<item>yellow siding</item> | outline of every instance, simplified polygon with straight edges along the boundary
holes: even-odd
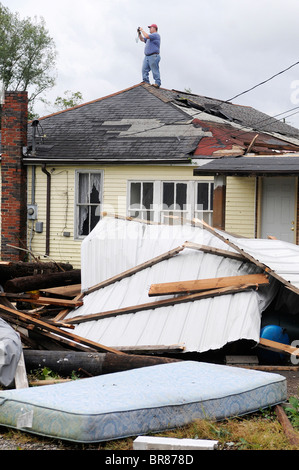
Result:
[[[255,181],[256,181],[254,177],[227,177],[226,200],[226,212],[225,227],[226,231],[242,236],[251,238],[255,238],[255,228],[256,212],[255,208],[256,204],[255,202],[256,198]]]
[[[74,240],[74,219],[75,177],[76,170],[88,170],[92,171],[103,170],[104,179],[103,194],[103,210],[116,213],[120,215],[127,215],[127,180],[200,180],[193,176],[193,167],[171,166],[150,166],[142,165],[130,166],[121,165],[116,166],[88,167],[68,167],[46,168],[51,174],[51,215],[50,248],[50,258],[58,262],[69,262],[75,267],[80,267],[81,261],[81,240]],[[28,240],[28,245],[35,255],[40,255],[41,259],[45,260],[44,256],[46,247],[46,213],[47,179],[41,168],[37,166],[36,173],[36,193],[35,202],[38,206],[38,221],[43,222],[43,233],[34,233],[31,237],[31,224],[29,221]],[[31,168],[28,167],[28,202],[31,203]],[[70,232],[70,237],[64,237],[63,232]],[[212,178],[200,178],[210,180]]]

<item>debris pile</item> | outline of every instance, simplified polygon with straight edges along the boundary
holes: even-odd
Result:
[[[185,343],[185,336],[181,333],[182,342],[163,343],[126,344],[125,336],[116,323],[111,328],[115,335],[119,334],[123,343],[103,342],[93,338],[92,334],[101,322],[110,319],[115,322],[125,315],[136,318],[139,312],[147,312],[151,315],[162,315],[166,307],[182,306],[185,311],[189,305],[200,305],[200,301],[207,299],[221,299],[218,305],[217,316],[225,319],[229,312],[218,310],[225,296],[235,296],[247,292],[255,293],[266,292],[264,304],[268,306],[276,292],[272,282],[277,282],[297,297],[298,287],[283,278],[278,273],[246,251],[224,234],[217,231],[202,221],[192,220],[192,227],[199,226],[213,235],[214,239],[220,241],[222,245],[211,245],[199,244],[193,241],[186,241],[171,249],[106,278],[95,284],[82,289],[81,271],[67,264],[33,262],[29,263],[0,263],[0,283],[3,287],[0,296],[0,317],[12,327],[20,335],[27,367],[34,369],[40,364],[58,368],[64,362],[65,357],[79,369],[89,375],[94,375],[161,363],[178,361],[173,357],[160,357],[165,352],[180,353],[193,351]],[[231,260],[240,264],[234,265],[235,274],[203,278],[175,279],[178,273],[163,282],[158,281],[146,286],[139,284],[149,300],[144,302],[142,296],[138,293],[139,302],[126,305],[126,301],[117,308],[105,309],[105,304],[97,301],[99,312],[90,311],[89,298],[99,293],[101,299],[117,297],[117,293],[121,292],[123,280],[132,280],[136,292],[136,283],[140,279],[134,277],[147,270],[156,268],[168,275],[162,263],[180,257],[185,251],[205,254],[223,260]],[[247,334],[261,347],[297,356],[299,352],[296,348],[263,338],[255,339],[260,330],[260,312],[257,312],[256,319],[249,318],[249,330],[253,326],[254,334]],[[239,318],[230,319],[225,326],[239,323],[244,327],[243,316],[248,312],[238,312]],[[203,321],[207,323],[205,315],[212,317],[211,312],[202,312],[199,308],[195,315],[203,317]],[[187,338],[194,325],[189,322],[189,334],[184,323],[184,332]],[[87,323],[92,326],[86,334],[82,326]],[[228,331],[227,337],[222,335],[224,344],[230,336]],[[216,332],[215,321],[209,328]],[[260,297],[253,307],[262,303]],[[243,265],[251,268],[242,271]],[[104,290],[109,288],[116,289],[112,292]],[[150,331],[149,319],[146,326]],[[241,330],[235,334],[244,335]],[[133,220],[125,217],[125,222]],[[198,336],[202,335],[203,331],[198,331]],[[163,326],[167,328],[166,319]],[[132,331],[136,326],[132,323]],[[141,329],[138,336],[142,336]],[[209,349],[209,342],[205,347]]]

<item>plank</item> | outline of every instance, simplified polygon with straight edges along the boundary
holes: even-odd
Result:
[[[246,261],[246,258],[242,254],[231,251],[212,247],[212,246],[198,244],[193,242],[188,242],[188,241],[183,244],[184,247],[191,249],[202,251],[206,253],[212,254],[224,257],[238,260],[242,261]]]
[[[78,324],[84,322],[96,320],[126,314],[136,313],[141,311],[163,307],[177,304],[187,302],[199,300],[204,299],[209,297],[213,297],[223,295],[232,294],[244,291],[249,290],[251,286],[245,285],[237,287],[230,288],[212,289],[212,290],[194,294],[184,295],[168,299],[136,305],[128,307],[102,312],[86,315],[73,317],[65,320],[66,323],[74,324]]]
[[[286,280],[271,269],[263,263],[260,262],[248,253],[247,253],[232,242],[220,234],[212,227],[208,224],[202,220],[198,219],[193,219],[194,225],[199,225],[214,235],[242,255],[250,262],[261,268],[265,272],[269,274],[272,277],[276,279],[286,287],[294,293],[299,294],[299,288],[291,284]]]
[[[101,351],[105,351],[112,352],[116,354],[124,354],[121,352],[105,346],[98,343],[76,335],[68,332],[54,325],[49,324],[43,321],[32,317],[13,308],[9,307],[5,305],[0,305],[0,312],[3,311],[4,313],[17,320],[20,320],[25,323],[40,328],[41,330],[45,330],[55,334],[59,337],[65,338],[69,340],[95,349]]]
[[[71,308],[75,308],[83,305],[83,302],[80,300],[76,300],[60,299],[49,297],[44,297],[38,296],[40,297],[18,297],[19,302],[25,302],[33,304],[50,305],[66,307]]]
[[[294,347],[286,344],[284,344],[267,339],[263,338],[259,338],[259,346],[274,351],[295,356],[299,356],[299,348]]]
[[[184,250],[184,246],[180,246],[173,249],[163,254],[158,256],[138,265],[123,272],[114,276],[95,285],[89,288],[83,292],[84,296],[104,287],[106,287],[111,284],[121,280],[134,274],[142,270],[152,266],[160,262],[175,256],[183,250]]]
[[[267,276],[263,274],[254,274],[250,275],[246,275],[222,277],[206,279],[185,281],[169,282],[170,283],[151,284],[148,296],[172,295],[170,294],[193,293],[213,289],[228,287],[238,287],[245,284],[251,286],[268,285],[269,281]]]
[[[59,296],[68,297],[72,298],[80,294],[81,290],[81,284],[73,284],[75,285],[62,286],[50,288],[41,289],[42,293],[50,294],[55,296]]]
[[[63,320],[72,309],[68,308],[67,308],[63,310],[59,312],[59,314],[53,319],[58,322]],[[81,292],[72,300],[76,301],[80,301],[82,300],[84,296],[82,292]]]

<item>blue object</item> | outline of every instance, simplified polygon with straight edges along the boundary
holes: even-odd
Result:
[[[279,343],[286,344],[290,344],[290,340],[288,335],[285,330],[285,329],[277,325],[268,325],[263,327],[260,334],[261,338],[268,339]],[[266,362],[274,363],[277,362],[281,362],[285,357],[285,355],[280,353],[263,350],[261,350],[259,354],[260,358]]]

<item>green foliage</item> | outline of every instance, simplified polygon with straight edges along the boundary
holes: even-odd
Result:
[[[41,380],[46,380],[58,378],[59,376],[56,374],[50,369],[46,367],[43,368],[37,371],[37,377]]]
[[[74,107],[78,105],[83,101],[83,97],[81,93],[82,92],[76,91],[78,92],[72,92],[68,90],[64,92],[65,97],[57,97],[54,103],[54,107],[58,110],[63,110],[65,109]]]
[[[290,397],[289,400],[289,405],[291,405],[284,408],[285,412],[292,424],[295,428],[299,428],[299,399],[296,397]]]
[[[3,83],[6,90],[13,91],[28,91],[28,95],[29,103],[33,103],[36,97],[48,89],[53,87],[55,83],[55,79],[54,75],[56,56],[56,50],[55,45],[46,28],[44,19],[42,17],[38,22],[37,17],[21,19],[18,13],[12,13],[0,3],[0,79]]]

